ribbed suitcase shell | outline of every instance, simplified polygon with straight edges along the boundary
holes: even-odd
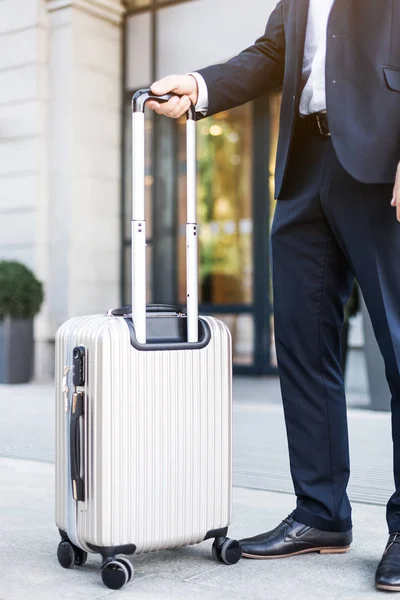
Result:
[[[135,544],[137,553],[183,546],[201,542],[209,531],[227,527],[231,520],[232,457],[231,452],[232,390],[231,339],[229,331],[223,323],[212,317],[204,317],[211,330],[211,341],[205,348],[193,350],[138,351],[131,344],[129,328],[123,318],[97,315],[71,319],[60,327],[56,340],[56,523],[79,547],[90,551],[88,544],[99,547],[112,547]],[[86,347],[85,415],[83,419],[85,502],[76,502],[72,495],[69,459],[69,423],[71,411],[73,348],[79,345]],[[68,386],[68,413],[66,403],[65,382]],[[68,374],[64,378],[64,367],[70,367]]]

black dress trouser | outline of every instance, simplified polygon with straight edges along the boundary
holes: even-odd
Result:
[[[393,185],[360,183],[347,173],[338,160],[331,139],[312,135],[299,120],[282,200],[278,201],[271,233],[275,314],[275,334],[280,378],[289,447],[291,472],[297,497],[296,519],[310,526],[329,531],[345,531],[351,528],[351,509],[346,491],[349,475],[349,456],[345,393],[340,361],[340,334],[343,323],[343,307],[349,296],[355,276],[359,283],[371,317],[375,333],[385,362],[387,376],[392,396],[392,423],[394,450],[394,468],[396,491],[388,503],[387,518],[390,532],[400,531],[400,224],[391,204]]]

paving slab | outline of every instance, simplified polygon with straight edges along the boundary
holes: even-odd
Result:
[[[286,437],[279,383],[276,377],[265,378],[241,377],[234,379],[234,434],[233,438],[234,466],[234,485],[266,490],[293,493],[293,488],[290,475]],[[54,385],[29,384],[18,386],[0,386],[0,456],[52,463],[54,459]],[[384,505],[394,490],[392,471],[392,449],[389,413],[374,413],[369,410],[349,409],[349,421],[352,474],[349,487],[351,500]]]
[[[293,596],[298,600],[346,599],[354,598],[367,600],[383,596],[373,588],[374,572],[386,542],[385,503],[393,488],[391,465],[390,415],[360,410],[349,410],[349,422],[353,473],[350,488],[352,498],[363,502],[354,504],[355,541],[349,554],[332,556],[308,555],[280,561],[243,561],[232,568],[213,562],[210,541],[195,547],[134,557],[135,580],[122,592],[112,592],[103,586],[100,576],[100,557],[91,556],[84,568],[65,571],[57,564],[56,551],[59,538],[54,522],[54,416],[53,384],[23,386],[0,386],[0,553],[2,560],[0,579],[0,600],[98,600],[111,597],[167,600],[196,598],[213,599],[286,600]],[[239,378],[234,383],[234,501],[234,518],[229,536],[239,538],[271,529],[294,509],[283,416],[278,379]]]
[[[265,599],[272,600],[273,596],[267,595],[259,596],[250,591],[243,595],[242,592],[220,587],[212,587],[186,581],[179,581],[165,577],[155,576],[150,576],[130,585],[119,593],[118,598],[125,600],[187,600],[191,599],[200,600],[258,600]],[[109,595],[102,596],[102,598],[108,599]]]
[[[288,559],[260,561],[244,560],[236,566],[233,577],[228,577],[221,571],[211,572],[204,581],[202,576],[195,577],[190,581],[202,581],[205,585],[219,587],[241,593],[245,598],[250,589],[255,595],[276,600],[286,600],[291,597],[301,600],[320,600],[324,598],[340,599],[353,598],[382,598],[382,594],[374,590],[373,584],[375,570],[387,539],[385,516],[385,510],[381,507],[355,504],[353,509],[354,525],[354,541],[350,553],[343,555],[329,555],[309,554]],[[235,517],[234,530],[239,535],[252,535],[272,529],[294,507],[294,498],[290,495],[275,494],[238,489],[235,492]]]
[[[161,600],[200,598],[205,600],[254,599],[283,600],[295,595],[296,600],[309,600],[358,598],[369,599],[383,597],[373,589],[374,572],[386,541],[385,509],[381,506],[354,504],[355,541],[349,554],[328,556],[310,555],[275,561],[254,561],[244,560],[236,566],[230,567],[213,562],[210,552],[211,541],[189,548],[140,556],[133,559],[136,575],[133,583],[120,593],[107,590],[100,580],[100,558],[90,556],[87,564],[80,569],[64,570],[59,566],[56,557],[58,536],[53,520],[54,508],[54,465],[10,459],[0,459],[0,479],[2,486],[0,501],[0,554],[2,558],[0,581],[0,600],[94,600],[110,597]],[[243,537],[271,529],[294,508],[294,497],[290,495],[240,488],[234,488],[234,518],[230,533],[231,537]]]
[[[234,402],[233,456],[234,462],[234,484],[238,486],[273,491],[293,493],[293,486],[290,474],[288,451],[284,418],[282,406],[274,404],[255,402],[250,399]],[[348,415],[351,468],[351,475],[349,485],[349,495],[352,501],[385,505],[394,491],[392,460],[391,418],[389,413],[373,412],[368,410],[350,409]]]

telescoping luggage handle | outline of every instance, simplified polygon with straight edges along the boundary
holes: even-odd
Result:
[[[133,193],[132,214],[132,317],[137,341],[146,344],[146,233],[145,210],[145,120],[144,113],[146,104],[150,99],[164,104],[175,95],[154,96],[149,89],[139,91],[133,96],[132,105],[133,116],[132,121],[132,189]],[[187,297],[187,320],[188,342],[193,343],[198,342],[198,281],[196,203],[196,119],[195,110],[192,105],[187,114],[186,130],[187,134],[187,203],[186,248]]]

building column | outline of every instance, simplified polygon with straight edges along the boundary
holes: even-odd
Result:
[[[38,278],[46,284],[47,280],[46,260],[41,260],[42,249],[46,248],[47,233],[45,209],[46,201],[46,128],[47,72],[47,45],[46,14],[42,0],[4,0],[0,5],[0,259],[15,260],[24,264],[33,271]],[[46,310],[45,303],[42,314],[34,323],[39,328]]]
[[[51,374],[54,336],[59,324],[73,316],[103,312],[119,304],[120,278],[120,226],[122,83],[122,25],[124,9],[122,0],[43,0],[47,15],[47,49],[46,170],[47,176],[42,205],[41,223],[45,224],[42,238],[45,244],[36,246],[46,281],[46,305],[36,327],[37,351],[37,375],[40,380]]]

